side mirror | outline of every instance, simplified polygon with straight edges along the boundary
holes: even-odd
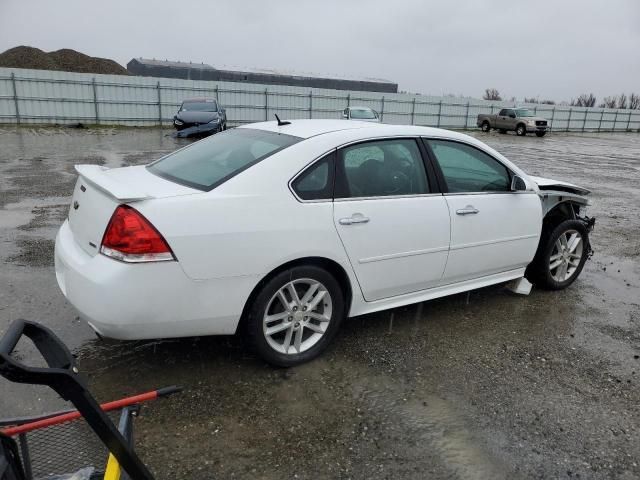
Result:
[[[517,175],[514,175],[511,182],[511,191],[526,191],[527,187],[526,183],[524,179]]]

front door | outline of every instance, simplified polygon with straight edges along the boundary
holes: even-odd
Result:
[[[496,127],[500,129],[507,129],[508,127],[508,123],[509,119],[508,114],[509,110],[507,109],[501,109],[496,118]]]
[[[416,138],[396,138],[361,143],[343,148],[338,153],[334,209],[334,223],[354,270],[366,301],[372,301],[422,290],[438,285],[442,278],[448,256],[450,227],[448,207],[443,195],[435,192],[427,177],[424,163]]]
[[[442,283],[453,283],[517,269],[524,267],[531,261],[537,248],[542,222],[542,211],[540,199],[535,191],[511,192],[511,173],[501,162],[477,148],[460,142],[441,140],[428,140],[429,144],[444,178],[448,192],[444,194],[449,208],[451,223],[451,242],[449,256]]]

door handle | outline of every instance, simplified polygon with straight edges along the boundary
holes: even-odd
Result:
[[[369,222],[370,220],[369,218],[362,215],[358,215],[354,214],[352,217],[348,217],[339,219],[339,224],[343,225],[364,224]]]
[[[475,208],[471,205],[467,205],[465,208],[456,210],[456,214],[459,215],[465,215],[478,214],[479,210]]]

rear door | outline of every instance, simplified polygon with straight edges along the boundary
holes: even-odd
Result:
[[[426,289],[440,284],[448,256],[450,225],[450,219],[446,201],[435,185],[434,174],[426,175],[432,167],[424,162],[418,140],[411,138],[393,138],[359,143],[340,149],[337,156],[334,210],[334,223],[360,284],[365,300],[371,301]]]
[[[476,147],[456,141],[431,139],[427,140],[435,159],[435,165],[440,171],[447,190],[444,195],[449,208],[451,223],[451,242],[449,256],[443,279],[443,283],[454,283],[525,267],[532,259],[537,248],[542,222],[542,209],[538,194],[532,191],[511,192],[511,173],[501,162]]]

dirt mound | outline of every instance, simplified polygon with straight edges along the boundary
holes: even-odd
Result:
[[[45,70],[55,70],[73,72],[106,74],[129,75],[128,71],[123,67],[113,60],[89,56],[71,49],[63,49],[51,52],[45,52],[37,48],[24,46],[19,46],[10,49],[0,54],[0,67],[6,67]]]

